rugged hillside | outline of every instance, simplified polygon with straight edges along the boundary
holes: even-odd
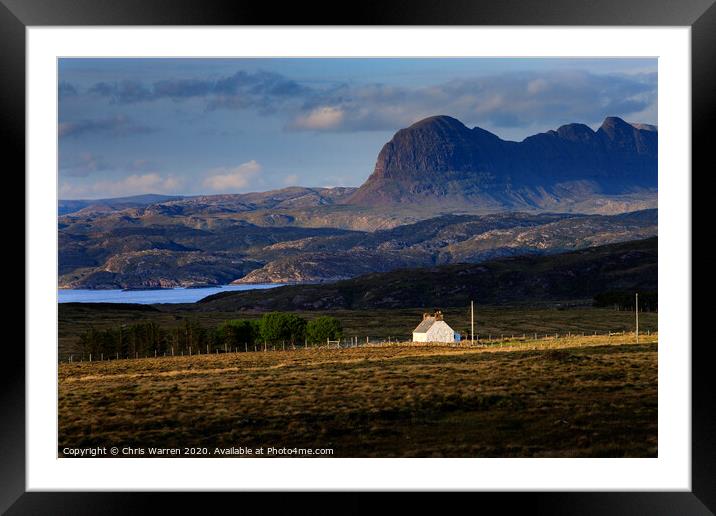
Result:
[[[262,264],[253,260],[224,253],[210,253],[194,251],[176,251],[151,249],[114,254],[100,267],[79,268],[60,277],[61,285],[70,288],[113,289],[122,288],[169,288],[183,286],[218,285],[228,283]]]
[[[241,220],[197,228],[157,219],[154,225],[123,212],[88,223],[86,218],[63,218],[60,233],[59,271],[61,288],[123,288],[189,286],[205,284],[244,283],[326,282],[349,278],[370,272],[382,272],[401,268],[460,262],[477,262],[501,256],[553,253],[607,243],[657,235],[657,210],[647,211],[611,216],[564,214],[542,214],[448,215],[385,230],[370,232],[335,229],[270,226],[261,227]]]
[[[653,126],[633,125],[615,117],[608,117],[596,132],[584,124],[569,124],[552,131],[531,136],[520,142],[506,141],[479,127],[470,129],[456,119],[446,116],[436,116],[425,119],[397,132],[380,152],[373,172],[366,182],[346,200],[348,204],[363,206],[380,206],[402,204],[451,204],[458,207],[477,205],[493,211],[524,209],[551,209],[581,205],[583,210],[599,198],[653,191],[657,185],[657,131]]]
[[[117,198],[85,200],[58,200],[58,215],[63,215],[71,213],[75,213],[84,210],[91,212],[105,212],[146,206],[152,204],[182,199],[185,197],[154,194],[148,194],[134,196]]]
[[[590,215],[542,214],[535,215],[516,213],[481,216],[444,216],[394,228],[370,233],[351,232],[343,234],[281,242],[264,248],[259,256],[268,262],[233,283],[241,283],[323,282],[349,278],[368,272],[381,272],[395,269],[453,263],[475,263],[495,258],[528,254],[545,254],[556,253],[609,243],[645,238],[657,235],[657,210],[645,211],[612,216]]]
[[[354,192],[355,188],[338,187],[334,188],[320,188],[291,187],[282,189],[263,192],[255,192],[243,194],[232,194],[197,196],[181,199],[174,202],[155,204],[147,207],[142,215],[175,215],[185,216],[215,214],[231,214],[261,210],[288,210],[329,206],[341,201]]]
[[[226,284],[265,264],[264,260],[254,258],[264,247],[283,241],[316,236],[339,235],[346,231],[335,229],[316,229],[292,227],[263,228],[243,222],[207,229],[198,229],[180,224],[146,224],[124,215],[110,220],[104,217],[101,224],[87,224],[84,219],[74,220],[65,219],[59,229],[59,288],[125,288],[191,286],[207,284]]]
[[[59,215],[73,214],[86,215],[110,212],[135,208],[131,213],[146,215],[157,215],[182,216],[248,212],[268,209],[285,210],[334,205],[351,194],[357,189],[345,187],[325,188],[289,187],[284,189],[240,194],[227,194],[188,196],[173,196],[152,194],[118,198],[91,200],[58,200]]]
[[[614,290],[657,291],[657,238],[593,247],[579,251],[547,256],[526,256],[490,261],[478,264],[459,264],[373,274],[325,285],[294,285],[265,290],[220,293],[206,298],[199,302],[198,309],[223,311],[248,309],[278,310],[372,309],[410,307],[444,307],[467,306],[472,299],[484,304],[516,304],[588,299],[599,293]]]

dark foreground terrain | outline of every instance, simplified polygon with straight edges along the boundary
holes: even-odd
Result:
[[[59,454],[67,447],[110,447],[143,449],[150,447],[175,448],[181,453],[222,456],[221,450],[245,448],[330,449],[332,457],[657,457],[657,337],[653,334],[635,345],[633,336],[592,336],[552,340],[525,341],[481,347],[461,347],[400,345],[338,349],[310,349],[108,361],[59,364]]]

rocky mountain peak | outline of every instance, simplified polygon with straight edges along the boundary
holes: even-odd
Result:
[[[613,140],[622,137],[633,134],[636,128],[619,117],[607,117],[605,119],[597,132],[604,134]]]
[[[426,131],[433,132],[437,134],[448,134],[457,133],[469,130],[462,122],[450,116],[444,115],[438,115],[434,116],[428,117],[414,123],[405,129],[405,131]]]
[[[470,129],[453,117],[442,115],[426,118],[398,131],[379,153],[373,173],[363,185],[345,201],[349,204],[367,205],[416,204],[483,205],[490,209],[539,209],[548,198],[553,200],[564,193],[565,186],[579,184],[581,192],[618,194],[656,186],[657,132],[640,129],[617,117],[607,117],[596,133],[585,124],[575,123],[563,125],[556,130],[532,136],[520,142],[506,141],[479,127]]]
[[[571,124],[567,124],[560,127],[556,130],[557,135],[561,138],[572,141],[587,141],[591,139],[595,136],[595,132],[587,125],[578,123],[573,123]]]

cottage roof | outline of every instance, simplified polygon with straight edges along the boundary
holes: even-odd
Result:
[[[424,318],[418,326],[414,329],[413,333],[426,333],[430,328],[436,321],[436,317],[430,316]]]

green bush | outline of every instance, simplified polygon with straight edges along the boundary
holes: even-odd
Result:
[[[260,321],[260,336],[262,340],[269,342],[288,341],[292,343],[300,342],[305,338],[306,332],[307,321],[299,316],[290,313],[276,312],[272,312],[263,315]]]
[[[341,323],[338,319],[328,316],[321,316],[309,322],[306,329],[306,335],[309,342],[314,343],[324,342],[328,339],[333,340],[337,340],[341,338],[343,334],[343,331]]]

